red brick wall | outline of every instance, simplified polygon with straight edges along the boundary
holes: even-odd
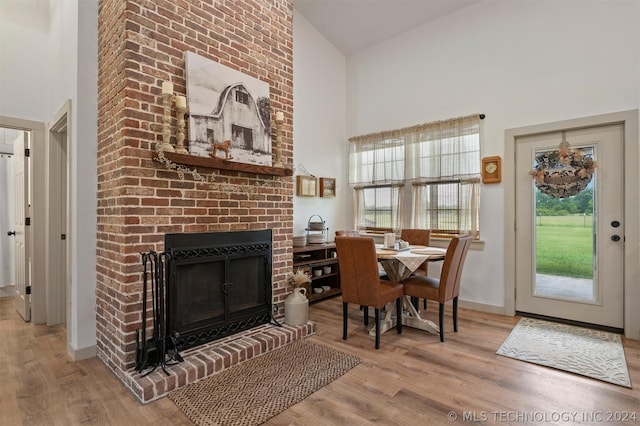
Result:
[[[272,229],[274,241],[273,263],[274,303],[282,304],[287,294],[284,278],[291,267],[291,244],[293,228],[292,178],[198,168],[200,175],[216,174],[213,183],[195,180],[190,173],[180,174],[150,159],[156,141],[161,139],[161,85],[164,80],[173,82],[176,94],[186,95],[184,52],[189,50],[269,83],[272,120],[276,111],[285,111],[285,122],[282,129],[282,156],[290,164],[292,156],[293,65],[292,56],[292,0],[99,0],[98,242],[97,251],[97,339],[99,357],[117,372],[132,368],[134,360],[135,330],[140,326],[141,314],[142,267],[140,253],[150,250],[163,251],[164,233]],[[175,139],[175,120],[171,133]]]

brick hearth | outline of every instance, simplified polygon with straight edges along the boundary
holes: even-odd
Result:
[[[218,373],[237,364],[286,345],[315,333],[315,324],[309,321],[306,325],[298,326],[290,326],[283,324],[282,327],[266,324],[238,334],[187,350],[181,353],[185,361],[165,368],[171,374],[167,375],[159,368],[145,376],[132,369],[127,370],[121,379],[141,402],[147,403],[162,397],[179,387],[193,383]]]

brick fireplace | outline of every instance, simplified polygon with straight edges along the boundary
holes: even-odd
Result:
[[[166,271],[164,284],[166,289],[166,335],[174,349],[183,350],[244,331],[266,323],[276,323],[272,318],[271,246],[272,236],[270,230],[168,234],[165,238],[165,257]]]
[[[223,339],[216,345],[193,349],[192,357],[176,368],[176,374],[170,378],[155,372],[142,380],[131,373],[135,360],[135,330],[140,327],[142,307],[142,269],[140,253],[152,250],[163,252],[165,234],[270,229],[272,233],[272,298],[278,309],[275,318],[282,318],[284,300],[288,294],[285,281],[290,270],[293,226],[293,179],[288,176],[194,166],[181,170],[166,167],[152,157],[156,142],[161,140],[162,114],[161,83],[171,81],[177,94],[186,95],[184,52],[191,51],[266,82],[269,86],[272,120],[276,111],[284,111],[285,120],[281,128],[281,152],[286,164],[292,164],[293,63],[292,59],[293,29],[292,0],[217,0],[213,2],[194,0],[99,0],[98,149],[97,345],[99,358],[143,401],[153,400],[175,387],[198,379],[247,358],[277,347],[313,332],[313,326],[276,328],[266,325]],[[175,119],[172,124],[172,135],[175,140]]]

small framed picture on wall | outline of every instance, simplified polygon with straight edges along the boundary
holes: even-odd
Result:
[[[335,187],[336,183],[335,178],[320,178],[320,197],[335,197]]]
[[[314,176],[310,176],[298,175],[296,178],[296,195],[300,196],[304,196],[313,197],[317,195],[317,178]]]

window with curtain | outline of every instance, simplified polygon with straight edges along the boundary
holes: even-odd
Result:
[[[357,229],[361,229],[373,231],[397,230],[402,221],[399,219],[403,213],[403,185],[378,185],[380,186],[361,187],[355,188],[356,212]]]
[[[354,197],[355,225],[357,229],[379,231],[400,229],[402,222],[401,216],[403,211],[403,190],[405,179],[405,145],[403,135],[390,132],[385,134],[377,134],[360,137],[359,142],[350,144],[350,156],[349,181],[354,189]]]
[[[474,115],[368,135],[350,138],[350,183],[354,189],[355,226],[359,229],[372,230],[397,230],[407,227],[431,229],[433,235],[469,234],[479,238],[480,162],[480,116]],[[411,198],[404,201],[403,193],[411,193]]]

